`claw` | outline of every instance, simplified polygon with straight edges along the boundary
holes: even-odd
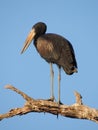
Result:
[[[62,105],[64,104],[60,101],[56,102],[60,105]]]
[[[50,101],[54,101],[55,99],[56,98],[52,97],[46,100]]]

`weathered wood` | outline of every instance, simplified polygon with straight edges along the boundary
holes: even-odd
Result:
[[[18,115],[22,115],[32,112],[36,112],[40,113],[42,112],[47,113],[45,112],[50,113],[56,115],[61,115],[65,117],[81,119],[85,119],[93,121],[97,123],[98,123],[98,110],[97,110],[93,108],[91,108],[87,106],[82,103],[82,96],[77,92],[75,92],[76,99],[76,103],[72,105],[68,106],[70,105],[65,105],[63,104],[59,105],[58,103],[47,100],[42,99],[38,99],[36,100],[28,96],[28,95],[14,87],[10,85],[7,85],[6,88],[9,89],[10,89],[21,95],[26,101],[26,102],[22,108],[16,108],[12,109],[8,112],[4,114],[0,114],[0,120],[5,119],[3,118],[8,118]]]

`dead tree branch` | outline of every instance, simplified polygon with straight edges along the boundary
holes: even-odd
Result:
[[[70,105],[59,105],[58,103],[47,100],[44,100],[40,99],[36,100],[28,96],[28,95],[14,87],[10,85],[6,85],[8,86],[5,86],[5,88],[12,90],[21,95],[26,101],[26,102],[22,108],[16,108],[12,109],[8,112],[4,114],[0,114],[0,120],[3,120],[4,118],[8,118],[18,115],[22,115],[32,112],[37,112],[41,113],[42,112],[47,113],[45,112],[50,113],[56,115],[61,115],[65,117],[81,119],[85,119],[93,121],[97,123],[98,123],[98,110],[97,110],[93,108],[91,108],[87,106],[82,103],[82,96],[77,92],[75,92],[76,102],[75,104],[68,106]]]

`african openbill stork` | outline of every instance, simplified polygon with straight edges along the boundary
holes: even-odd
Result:
[[[54,81],[53,83],[54,78],[54,74],[52,66],[52,64],[56,64],[57,65],[59,70],[58,79],[58,103],[61,103],[60,98],[60,88],[61,72],[61,66],[66,73],[66,74],[71,75],[75,72],[77,72],[77,64],[75,56],[74,50],[70,42],[65,38],[57,34],[49,33],[45,33],[47,28],[46,24],[42,22],[37,22],[32,28],[25,42],[21,52],[22,53],[26,50],[34,38],[34,45],[42,58],[43,58],[49,63],[50,63],[51,82],[51,96],[50,98],[53,102],[54,100]]]

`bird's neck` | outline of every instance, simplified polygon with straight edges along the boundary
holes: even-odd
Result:
[[[34,41],[34,45],[37,49],[37,38],[35,38]]]

